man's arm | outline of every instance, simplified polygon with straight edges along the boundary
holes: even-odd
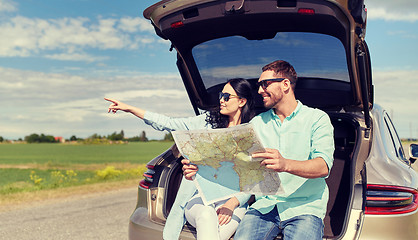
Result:
[[[304,161],[293,160],[284,158],[277,149],[266,149],[266,152],[259,153],[255,153],[251,156],[254,158],[266,158],[261,163],[262,166],[263,164],[266,168],[271,169],[277,172],[287,172],[301,177],[308,178],[316,178],[327,177],[329,170],[325,160],[320,157]]]

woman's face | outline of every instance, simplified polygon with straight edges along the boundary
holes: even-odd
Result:
[[[242,99],[238,97],[236,92],[229,83],[224,86],[222,93],[226,93],[230,94],[229,99],[228,101],[225,101],[225,97],[223,97],[219,100],[220,102],[220,113],[223,115],[231,116],[231,117],[235,116],[240,109],[245,105],[245,99]]]

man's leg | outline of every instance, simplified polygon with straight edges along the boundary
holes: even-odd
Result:
[[[305,239],[314,240],[322,240],[323,234],[324,225],[322,220],[316,216],[310,215],[301,215],[282,222],[280,226],[283,228],[283,232],[284,240],[307,240]]]
[[[237,230],[234,236],[234,240],[256,240],[260,239],[261,240],[274,239],[278,235],[279,231],[279,219],[276,207],[272,211],[266,214],[262,214],[258,211],[254,209],[249,209],[246,213],[243,219],[238,226]]]

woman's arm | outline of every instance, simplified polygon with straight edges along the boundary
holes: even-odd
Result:
[[[136,116],[142,119],[144,119],[145,114],[145,110],[140,108],[129,105],[114,99],[107,98],[103,98],[106,100],[112,102],[112,103],[109,107],[108,111],[109,113],[111,112],[115,113],[119,110],[126,112],[131,113]]]
[[[217,209],[217,212],[219,225],[223,225],[229,223],[232,217],[234,211],[236,207],[238,207],[240,203],[236,197],[231,197],[227,202]]]
[[[183,174],[187,180],[193,180],[193,176],[195,176],[198,170],[198,167],[196,165],[192,164],[190,164],[190,160],[186,159],[181,160],[181,162],[183,164],[182,171],[183,169]]]
[[[157,130],[162,131],[166,130],[170,132],[177,130],[183,130],[202,129],[212,127],[206,123],[206,113],[198,116],[182,118],[173,118],[160,114],[159,114],[136,107],[129,105],[114,99],[106,98],[104,99],[113,103],[109,107],[108,112],[112,112],[115,113],[119,110],[130,113],[144,120],[144,122],[152,127]]]

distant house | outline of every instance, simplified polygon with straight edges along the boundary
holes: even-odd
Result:
[[[54,137],[55,141],[58,142],[64,143],[65,141],[65,140],[62,136],[61,136]]]

